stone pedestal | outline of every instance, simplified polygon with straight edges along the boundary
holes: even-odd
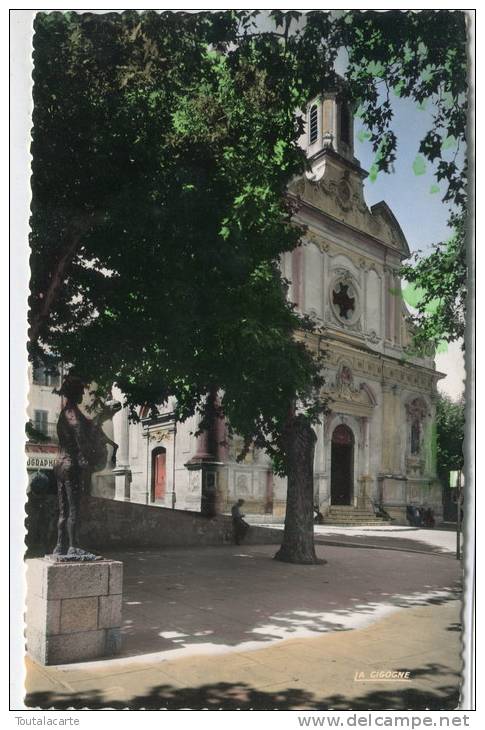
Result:
[[[121,466],[113,469],[114,480],[115,484],[114,495],[114,499],[122,501],[130,501],[130,495],[131,473],[129,467]]]
[[[119,652],[121,645],[122,582],[123,564],[117,561],[103,560],[88,562],[53,562],[48,558],[27,560],[27,597],[26,628],[27,652],[38,662],[45,665],[78,662],[113,655]]]

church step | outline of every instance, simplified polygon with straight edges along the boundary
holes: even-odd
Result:
[[[338,521],[342,520],[348,522],[356,521],[355,522],[372,520],[376,520],[380,521],[386,518],[380,516],[372,515],[356,517],[357,516],[337,516],[330,514],[326,515],[326,519],[331,519],[334,521]]]
[[[355,526],[372,524],[375,525],[382,525],[389,524],[391,520],[387,520],[383,518],[379,518],[357,519],[352,520],[350,519],[334,519],[330,516],[324,519],[324,524],[345,525],[355,525]]]
[[[330,509],[328,513],[337,516],[343,516],[348,517],[346,516],[367,517],[371,517],[375,515],[375,513],[371,511],[354,511],[350,510],[346,511],[338,511]]]
[[[341,512],[364,513],[367,514],[372,514],[372,510],[368,508],[358,508],[351,505],[331,505],[329,508],[330,511]]]
[[[390,520],[376,515],[370,511],[362,510],[358,510],[351,507],[336,509],[331,507],[324,520],[324,524],[330,524],[344,526],[380,525],[389,524]]]
[[[385,525],[392,524],[387,521],[383,522],[379,522],[365,521],[357,523],[327,521],[326,521],[322,524],[326,527],[335,527],[362,528],[367,527],[371,528],[376,527],[381,527]]]
[[[335,519],[343,519],[351,521],[351,520],[374,519],[381,519],[386,518],[384,516],[372,514],[362,515],[357,515],[347,514],[349,515],[329,513],[325,516]]]

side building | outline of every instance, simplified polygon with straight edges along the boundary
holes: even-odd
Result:
[[[29,392],[27,408],[26,439],[25,449],[26,453],[28,481],[27,491],[31,492],[31,485],[40,497],[45,490],[54,493],[56,487],[53,471],[58,459],[59,447],[57,432],[57,424],[60,413],[66,402],[57,392],[68,370],[61,362],[53,361],[48,364],[41,363],[36,367],[29,366],[28,374],[29,382]],[[113,479],[112,470],[108,467],[104,470],[93,475],[93,491],[104,497],[102,488],[103,478],[107,477],[112,483]],[[87,417],[92,418],[93,414],[91,407],[93,402],[92,394],[87,389],[80,407]],[[103,424],[103,430],[110,439],[113,435],[113,423],[109,421]],[[108,465],[112,455],[112,448],[108,446]],[[109,488],[106,494],[112,497],[113,489]],[[101,486],[98,488],[98,480]]]
[[[28,480],[28,490],[35,479],[41,490],[43,482],[46,486],[51,480],[52,471],[57,461],[58,454],[57,422],[61,409],[61,398],[53,392],[54,388],[59,388],[63,375],[62,367],[55,365],[40,364],[36,367],[29,366],[29,396],[27,408],[26,443],[26,449]]]

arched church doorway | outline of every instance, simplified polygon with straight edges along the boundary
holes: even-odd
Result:
[[[152,455],[152,501],[155,502],[163,501],[165,497],[166,487],[166,450],[164,447],[160,447],[153,450]]]
[[[333,432],[331,446],[331,505],[348,505],[352,504],[353,478],[354,438],[351,429],[341,423]]]

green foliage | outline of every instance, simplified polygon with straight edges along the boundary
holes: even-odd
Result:
[[[288,180],[304,171],[305,157],[297,142],[302,123],[293,112],[309,89],[291,63],[283,62],[289,46],[274,36],[242,39],[230,53],[226,44],[235,42],[241,25],[236,14],[130,13],[115,15],[38,14],[35,23],[34,51],[35,65],[34,90],[31,323],[41,323],[31,350],[53,351],[102,390],[116,382],[131,407],[165,402],[170,394],[176,398],[178,417],[183,420],[199,408],[204,419],[210,406],[204,396],[218,388],[223,394],[220,406],[234,429],[246,439],[277,453],[279,436],[295,398],[308,406],[309,418],[317,418],[321,363],[295,331],[311,333],[312,326],[286,301],[286,289],[277,265],[281,254],[298,246],[302,230],[291,223],[293,209],[285,196]],[[43,305],[55,277],[61,279],[54,305],[42,319]],[[74,253],[59,275],[60,261],[70,246]]]
[[[425,174],[426,161],[434,166],[437,181],[442,183],[444,199],[451,207],[450,227],[455,230],[451,241],[439,245],[429,257],[417,257],[416,268],[405,266],[401,273],[408,281],[416,283],[424,292],[418,305],[419,314],[415,319],[417,348],[426,343],[437,344],[443,340],[450,341],[463,336],[467,279],[465,255],[466,185],[467,76],[468,72],[466,18],[461,11],[425,10],[416,12],[349,12],[345,17],[346,42],[350,60],[348,72],[351,93],[360,101],[360,119],[372,132],[370,139],[376,152],[376,159],[370,170],[370,180],[375,180],[379,171],[390,171],[396,155],[397,141],[392,131],[393,111],[391,91],[400,97],[412,99],[420,108],[429,108],[432,112],[432,125],[421,141],[413,166],[415,175]],[[430,193],[440,192],[438,186],[432,185]],[[387,145],[383,149],[382,140],[386,134]],[[429,306],[437,302],[435,311]],[[380,72],[375,73],[376,63]]]
[[[34,25],[34,106],[32,139],[31,294],[30,300],[31,356],[53,352],[103,389],[116,382],[131,406],[162,403],[173,394],[182,420],[199,408],[206,417],[209,406],[204,395],[217,389],[224,392],[221,407],[236,431],[280,459],[280,438],[291,404],[299,400],[314,421],[324,404],[319,401],[321,361],[309,345],[316,342],[310,321],[301,318],[286,300],[286,284],[277,268],[281,255],[299,245],[303,231],[292,222],[295,206],[286,196],[288,183],[305,170],[305,157],[297,142],[304,127],[300,111],[317,92],[337,86],[333,65],[341,48],[349,51],[347,85],[338,84],[339,92],[360,99],[361,118],[376,152],[375,172],[391,168],[396,149],[390,101],[381,95],[382,85],[420,103],[427,98],[436,110],[433,127],[418,150],[427,160],[438,160],[438,177],[447,184],[445,199],[463,204],[463,176],[455,163],[440,157],[449,137],[464,142],[466,77],[465,32],[462,14],[445,11],[414,13],[306,13],[271,11],[274,29],[262,32],[256,24],[258,11],[185,13],[127,12],[120,14],[38,13]]]
[[[443,341],[450,342],[464,337],[467,288],[466,243],[466,221],[465,214],[452,216],[451,222],[454,227],[453,234],[448,241],[436,246],[430,255],[422,258],[415,254],[416,264],[402,267],[401,274],[411,283],[418,294],[412,303],[419,311],[413,318],[416,328],[414,339],[416,346],[432,345],[436,347]]]
[[[437,443],[437,467],[438,473],[443,480],[447,480],[450,471],[458,471],[462,469],[464,464],[463,447],[465,419],[465,408],[464,401],[455,402],[443,395],[439,395],[437,400],[436,417]]]
[[[437,178],[446,182],[444,200],[462,208],[466,202],[466,163],[461,164],[456,155],[451,161],[443,157],[453,137],[453,146],[463,151],[466,144],[467,106],[467,39],[465,14],[458,11],[438,10],[407,11],[394,10],[389,12],[353,11],[346,12],[342,26],[341,42],[348,51],[349,65],[347,72],[350,93],[360,102],[360,118],[371,132],[371,141],[376,152],[387,135],[387,146],[384,154],[379,154],[376,163],[379,170],[389,171],[395,158],[397,141],[392,131],[393,111],[391,91],[403,98],[412,99],[421,109],[426,101],[432,108],[432,125],[420,143],[419,153],[437,166]]]
[[[417,155],[413,163],[413,171],[416,176],[419,176],[425,174],[426,170],[426,163],[423,157],[419,155]]]

